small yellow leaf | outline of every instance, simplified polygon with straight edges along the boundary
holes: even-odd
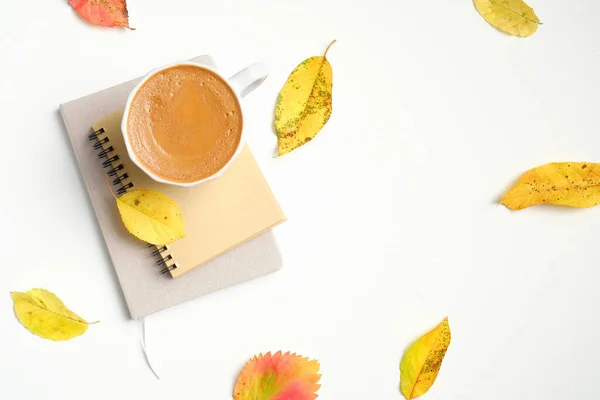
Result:
[[[439,371],[444,357],[451,340],[450,328],[446,317],[438,326],[411,345],[404,355],[400,365],[401,391],[407,400],[415,399],[426,393],[436,380]]]
[[[328,51],[335,40],[328,47],[323,56],[312,57],[299,64],[290,75],[278,96],[275,117],[275,128],[278,138],[278,155],[282,155],[292,151],[313,139],[328,121],[332,111],[332,68],[326,57]]]
[[[500,30],[511,35],[525,37],[530,36],[536,32],[540,23],[541,23],[534,10],[521,0],[474,0],[474,4],[477,10],[488,23]]]
[[[10,292],[14,303],[15,312],[19,320],[30,332],[43,338],[55,341],[66,341],[81,335],[87,331],[89,323],[67,308],[57,296],[47,290],[41,289],[33,289],[27,292]]]
[[[508,191],[501,200],[501,204],[513,210],[519,210],[537,204],[549,204],[581,208],[591,207],[600,203],[600,164],[585,162],[559,162],[557,163],[550,163],[530,170],[523,174],[515,186]]]
[[[150,190],[137,190],[128,192],[117,199],[117,204],[120,214],[125,225],[129,232],[141,240],[154,245],[163,245],[171,243],[185,236],[183,217],[179,206],[172,200],[164,194]]]

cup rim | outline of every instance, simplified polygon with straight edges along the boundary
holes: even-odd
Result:
[[[236,159],[239,155],[244,145],[244,133],[245,129],[244,112],[240,95],[227,79],[213,67],[192,61],[182,61],[167,64],[153,69],[148,72],[132,90],[128,96],[121,124],[121,129],[123,136],[126,149],[130,159],[133,163],[156,182],[183,187],[192,187],[215,179],[221,176]],[[239,142],[235,152],[226,164],[213,174],[209,176],[193,182],[177,182],[164,179],[156,175],[145,167],[137,158],[133,150],[128,137],[127,124],[128,117],[131,106],[136,94],[143,85],[156,74],[164,70],[181,65],[189,65],[205,69],[214,73],[224,81],[235,95],[242,114],[242,129]]]

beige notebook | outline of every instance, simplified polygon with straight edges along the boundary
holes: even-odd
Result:
[[[273,230],[268,230],[264,233],[203,264],[177,279],[173,279],[169,274],[161,274],[152,249],[126,231],[121,220],[112,195],[106,186],[105,173],[110,169],[102,167],[104,162],[97,159],[101,144],[95,147],[88,137],[93,132],[92,127],[98,121],[124,108],[128,95],[138,82],[138,78],[60,105],[60,110],[73,151],[105,242],[128,308],[132,318],[136,319],[192,299],[275,272],[282,268],[283,262]],[[192,60],[216,68],[212,58],[205,55]],[[251,96],[245,101],[253,101]]]
[[[121,129],[122,111],[118,111],[93,125],[98,145],[102,147],[104,160],[112,161],[116,155],[119,159],[111,162],[113,168],[117,168],[112,177],[128,176],[118,181],[126,190],[139,189],[150,189],[158,191],[172,198],[181,208],[184,219],[186,236],[167,246],[159,248],[165,272],[169,271],[173,277],[179,277],[192,269],[283,222],[285,218],[247,145],[243,149],[232,165],[217,179],[192,187],[180,187],[156,182],[135,165],[128,157]]]

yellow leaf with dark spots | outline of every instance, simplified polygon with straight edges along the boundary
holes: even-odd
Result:
[[[172,199],[161,193],[151,190],[137,190],[128,192],[124,195],[116,199],[119,211],[123,221],[128,231],[141,240],[154,245],[163,245],[171,243],[185,236],[183,216],[179,207]]]
[[[600,203],[600,164],[585,162],[554,162],[532,169],[523,174],[516,184],[502,197],[501,204],[513,210],[520,210],[536,204],[549,204],[572,207],[583,208],[591,207]]]
[[[438,326],[420,338],[414,343],[410,347],[405,353],[402,359],[400,366],[401,391],[407,400],[415,399],[426,393],[434,383],[436,379],[446,352],[451,340],[451,334],[447,317]]]
[[[474,0],[474,4],[477,10],[488,23],[501,31],[514,36],[527,37],[535,33],[541,23],[533,9],[521,0]]]
[[[62,301],[54,294],[44,289],[33,289],[27,292],[11,292],[11,296],[13,300],[15,312],[21,324],[34,334],[43,338],[55,341],[64,341],[72,339],[83,334],[87,331],[89,323],[66,307]]]
[[[326,57],[328,51],[334,41],[328,47],[323,55],[309,58],[298,65],[290,75],[278,96],[275,117],[275,128],[278,138],[278,155],[286,154],[303,145],[314,138],[328,121],[332,111],[332,68]]]

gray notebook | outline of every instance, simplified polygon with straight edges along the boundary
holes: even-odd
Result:
[[[272,231],[270,230],[197,267],[179,278],[174,279],[168,274],[161,274],[161,268],[157,264],[157,257],[152,255],[153,250],[124,231],[114,200],[106,187],[105,176],[106,171],[98,157],[98,151],[87,137],[93,132],[92,125],[105,117],[122,109],[130,92],[141,78],[139,78],[61,105],[60,110],[111,258],[121,286],[132,318],[136,319],[164,309],[185,301],[279,270],[282,264],[281,256]],[[215,67],[214,62],[210,56],[202,56],[192,60],[200,63]]]

